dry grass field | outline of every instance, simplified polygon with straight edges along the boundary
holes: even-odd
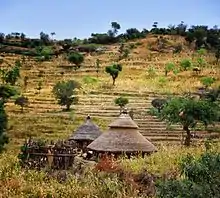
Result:
[[[188,47],[183,39],[175,36],[170,37],[166,36],[167,44],[165,52],[157,52],[152,50],[154,47],[156,38],[152,36],[148,36],[147,38],[132,42],[137,47],[131,50],[129,57],[121,61],[123,69],[116,81],[116,85],[112,87],[112,79],[105,71],[105,67],[112,64],[115,60],[117,56],[118,45],[108,46],[109,50],[105,53],[99,55],[95,54],[87,55],[85,61],[80,69],[76,71],[72,69],[62,55],[48,62],[39,63],[27,58],[21,69],[21,77],[19,80],[19,88],[21,93],[29,99],[29,104],[21,114],[20,108],[14,104],[14,98],[8,102],[6,107],[9,118],[8,133],[10,137],[10,142],[7,146],[7,151],[0,157],[0,197],[22,198],[23,197],[99,197],[137,197],[135,190],[130,186],[120,181],[116,178],[110,178],[96,174],[91,171],[81,180],[72,176],[66,183],[60,183],[56,180],[48,177],[45,172],[27,171],[21,169],[18,164],[17,154],[21,145],[26,138],[31,137],[57,140],[60,139],[67,139],[71,134],[84,120],[88,113],[90,114],[95,123],[99,125],[103,131],[107,129],[110,122],[119,115],[119,108],[114,103],[114,99],[121,95],[126,96],[129,100],[128,108],[134,109],[134,119],[140,127],[140,132],[158,146],[160,152],[148,158],[121,161],[122,166],[130,171],[139,172],[144,168],[156,174],[163,174],[170,171],[178,169],[177,165],[179,160],[188,153],[194,153],[197,157],[204,149],[203,143],[199,147],[185,148],[180,145],[182,138],[182,131],[180,126],[172,126],[172,128],[168,128],[165,123],[146,113],[151,107],[151,102],[156,96],[164,97],[170,94],[182,94],[185,92],[193,91],[202,86],[200,79],[205,76],[211,76],[217,79],[211,87],[216,87],[220,85],[220,66],[215,63],[215,59],[213,55],[209,53],[203,56],[206,63],[200,74],[196,75],[192,70],[181,72],[177,74],[169,73],[167,77],[165,75],[165,65],[170,62],[174,63],[178,69],[182,59],[190,59],[195,67],[197,64],[197,59],[199,55]],[[79,103],[72,106],[71,112],[65,112],[57,103],[52,93],[52,89],[56,82],[70,79],[75,80],[81,83],[82,87],[77,93],[79,98]],[[174,44],[183,44],[183,51],[178,54],[173,54],[171,49]],[[21,57],[13,55],[5,55],[5,60],[11,63]],[[100,73],[96,73],[95,63],[98,58],[101,62]],[[27,88],[24,90],[24,77],[28,75],[28,81]],[[42,84],[42,88],[39,92],[38,88],[40,81]],[[214,148],[219,149],[218,143]],[[200,132],[206,134],[205,130]],[[217,128],[214,132],[218,132]]]

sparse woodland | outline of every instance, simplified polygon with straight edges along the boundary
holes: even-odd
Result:
[[[220,175],[220,67],[220,29],[216,26],[211,28],[201,25],[189,27],[183,22],[177,25],[171,25],[167,28],[160,28],[158,22],[154,22],[150,30],[131,28],[119,34],[122,25],[117,22],[112,22],[107,33],[92,33],[90,38],[82,39],[71,39],[57,40],[55,31],[49,34],[41,32],[38,39],[33,39],[22,33],[15,32],[8,34],[0,33],[0,185],[0,197],[115,197],[177,197],[192,198],[219,197]],[[109,159],[99,161],[96,166],[82,173],[78,170],[62,171],[53,171],[49,169],[39,171],[24,169],[20,166],[18,155],[23,142],[29,137],[51,141],[66,140],[89,113],[97,125],[104,131],[108,128],[108,124],[119,115],[123,108],[127,108],[131,112],[132,118],[138,125],[141,133],[158,147],[158,152],[150,156],[128,159],[122,156],[117,162]]]

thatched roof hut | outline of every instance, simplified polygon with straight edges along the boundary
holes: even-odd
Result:
[[[101,135],[102,133],[97,125],[92,122],[90,116],[88,115],[86,119],[85,123],[84,123],[76,129],[76,130],[69,139],[69,140],[73,140],[77,142],[84,142],[86,141],[91,142]]]
[[[104,152],[115,153],[128,153],[126,154],[140,152],[145,153],[149,153],[153,152],[157,150],[155,146],[150,142],[138,131],[138,127],[137,125],[126,112],[123,112],[119,117],[119,118],[112,122],[109,126],[109,130],[101,135],[95,140],[90,144],[89,144],[87,148],[94,151],[102,153]]]

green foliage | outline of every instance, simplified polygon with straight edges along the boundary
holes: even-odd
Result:
[[[5,82],[10,84],[11,85],[15,85],[16,82],[20,76],[20,69],[22,65],[21,64],[20,60],[16,60],[15,63],[14,67],[9,70],[4,69],[0,69],[1,75],[1,77],[4,84]]]
[[[4,145],[8,143],[9,141],[9,140],[6,134],[7,124],[8,122],[7,115],[4,108],[4,103],[1,99],[0,102],[0,152],[2,152],[4,148]]]
[[[165,66],[165,75],[166,77],[168,73],[174,70],[175,66],[175,64],[171,62],[169,64],[168,62]]]
[[[183,179],[175,180],[171,179],[163,181],[158,184],[157,193],[158,197],[171,198],[176,197],[193,198],[191,197],[204,198],[206,197],[213,198],[219,197],[220,193],[220,187],[219,189],[220,183],[220,153],[206,152],[197,159],[191,155],[189,155],[182,160],[180,164],[180,168],[182,172]]]
[[[98,82],[98,79],[90,76],[87,76],[83,77],[83,82],[86,84],[94,84]]]
[[[199,67],[204,67],[206,64],[205,60],[203,58],[199,57],[197,60],[197,63]]]
[[[76,104],[78,102],[78,98],[76,96],[75,89],[80,87],[79,83],[73,80],[68,80],[70,81],[62,81],[57,83],[54,87],[52,91],[58,101],[58,104],[67,106],[66,107],[66,110],[70,110],[70,106],[73,104]]]
[[[183,59],[180,63],[180,65],[184,72],[185,71],[186,71],[192,67],[192,62],[188,59]]]
[[[23,108],[27,106],[28,104],[28,98],[23,96],[19,96],[21,97],[16,98],[15,103],[14,101],[15,105],[19,105],[21,107],[21,111],[23,112]]]
[[[120,47],[119,48],[119,53],[120,53],[119,57],[119,61],[123,59],[127,58],[130,52],[130,50],[126,47],[124,43],[121,43]]]
[[[80,66],[83,62],[84,60],[84,56],[80,53],[75,52],[68,55],[68,61],[73,64],[75,64],[75,70],[78,68],[80,68]]]
[[[160,76],[162,77],[159,77],[158,82],[160,87],[161,85],[161,87],[165,86],[168,81],[167,78],[163,77],[165,76]]]
[[[152,66],[150,66],[147,71],[149,77],[155,77],[157,74],[156,69]]]
[[[197,51],[198,55],[201,56],[205,55],[207,53],[206,50],[207,49],[202,48],[198,50]]]
[[[208,124],[212,124],[213,122],[218,120],[219,118],[220,107],[215,103],[211,103],[211,102],[203,100],[198,100],[198,101],[193,99],[187,98],[175,97],[177,98],[172,98],[164,107],[161,112],[160,117],[164,120],[168,121],[171,124],[176,124],[178,123],[182,125],[187,134],[185,141],[185,145],[189,146],[190,144],[190,138],[191,134],[189,128],[194,128],[197,124],[199,122],[203,124],[204,124],[206,128]]]
[[[127,98],[120,96],[122,97],[119,97],[114,100],[115,104],[121,107],[122,108],[128,104],[129,102],[128,98]]]
[[[3,102],[7,102],[7,101],[9,98],[18,94],[18,92],[15,87],[8,85],[0,85],[0,98]]]
[[[214,77],[202,77],[204,78],[200,78],[202,79],[200,80],[203,85],[207,88],[211,86],[216,80]]]
[[[112,76],[113,84],[114,85],[115,85],[115,81],[118,76],[119,72],[122,71],[122,65],[120,64],[114,64],[110,66],[107,66],[105,69],[106,73],[110,74]]]

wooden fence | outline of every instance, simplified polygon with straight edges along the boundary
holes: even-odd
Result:
[[[79,152],[74,141],[59,141],[55,143],[51,143],[39,141],[34,141],[30,139],[29,140],[25,142],[23,146],[21,148],[21,153],[19,154],[19,158],[21,163],[23,167],[30,168],[41,169],[47,167],[54,169],[67,169],[73,165],[74,158]]]

